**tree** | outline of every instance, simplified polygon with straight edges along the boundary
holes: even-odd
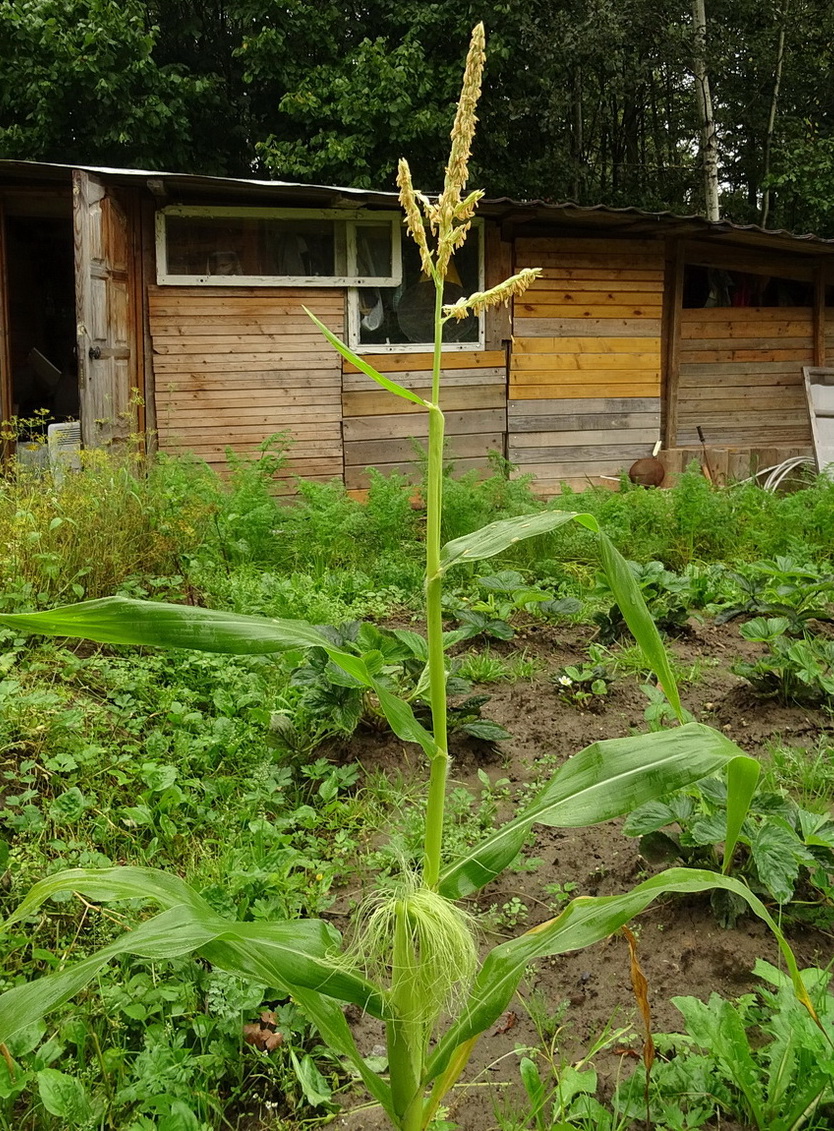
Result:
[[[160,66],[154,59],[155,31],[146,27],[146,10],[139,0],[8,0],[0,9],[0,156],[70,162],[154,165],[164,153],[168,164],[188,165],[192,140],[189,128],[189,106],[212,96],[211,81],[190,75],[180,66]]]

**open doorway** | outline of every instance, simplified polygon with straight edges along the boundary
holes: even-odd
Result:
[[[7,283],[11,413],[23,421],[41,415],[53,423],[79,418],[79,403],[77,365],[75,353],[76,330],[72,224],[68,218],[12,215],[5,216],[6,279]]]

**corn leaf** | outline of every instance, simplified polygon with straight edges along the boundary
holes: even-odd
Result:
[[[603,897],[580,897],[572,901],[559,916],[493,949],[484,961],[458,1019],[441,1039],[427,1066],[426,1081],[431,1081],[446,1069],[457,1047],[488,1029],[503,1014],[529,962],[581,949],[609,936],[660,896],[673,893],[691,894],[717,888],[727,890],[741,897],[772,931],[781,950],[798,997],[815,1016],[792,952],[776,923],[758,898],[741,881],[709,871],[677,868],[668,870],[640,884],[629,893]]]
[[[759,762],[751,758],[737,758],[730,762],[727,769],[727,792],[725,846],[722,867],[723,874],[728,874],[731,868],[733,853],[751,802],[757,787],[761,770]]]
[[[671,793],[736,761],[753,762],[723,734],[702,724],[692,723],[674,729],[620,739],[598,741],[578,752],[559,768],[537,798],[513,819],[452,863],[440,876],[440,890],[445,897],[457,900],[483,887],[508,866],[521,849],[531,827],[536,824],[558,827],[585,827],[619,816],[650,800]],[[739,832],[741,808],[750,803],[746,793],[733,812],[733,824],[727,840]]]
[[[332,644],[316,627],[301,621],[257,617],[190,606],[117,597],[109,597],[36,613],[0,614],[0,623],[24,632],[71,637],[80,637],[101,643],[189,649],[244,655],[255,655],[309,647],[331,648]]]
[[[684,714],[676,682],[667,653],[658,629],[647,608],[637,581],[627,563],[608,537],[600,531],[598,537],[600,560],[618,606],[628,627],[657,678],[660,686],[679,720],[683,720]]]
[[[331,345],[336,349],[338,353],[370,378],[390,392],[425,408],[429,409],[429,403],[412,391],[398,384],[379,372],[372,366],[343,342],[307,308],[303,307],[306,313],[321,331]]]
[[[574,520],[594,531],[598,531],[598,525],[593,515],[558,511],[546,511],[536,514],[519,516],[494,522],[478,530],[446,543],[441,550],[441,569],[444,573],[448,568],[459,563],[486,559],[496,555],[515,543],[550,532]]]
[[[82,990],[111,958],[126,953],[160,961],[190,953],[213,959],[230,972],[266,981],[290,994],[305,988],[358,1006],[375,1016],[385,1018],[391,1015],[381,991],[339,957],[340,934],[321,920],[239,923],[220,918],[189,886],[167,874],[149,869],[113,869],[100,870],[75,869],[59,873],[37,884],[8,924],[32,913],[46,899],[59,892],[74,891],[96,900],[151,899],[165,906],[165,911],[126,933],[90,957],[63,970],[9,990],[0,997],[0,1044],[17,1031]]]
[[[520,516],[490,524],[474,532],[449,542],[441,549],[441,568],[443,572],[452,566],[464,562],[481,560],[494,556],[517,542],[549,532],[574,520],[597,534],[601,563],[624,619],[657,678],[678,719],[682,721],[684,714],[673,672],[659,632],[648,610],[636,580],[625,560],[607,536],[601,532],[593,515],[573,512],[546,511],[539,514]]]
[[[176,604],[112,597],[30,614],[0,614],[0,622],[20,631],[61,636],[76,636],[102,643],[182,648],[241,655],[265,654],[299,648],[321,647],[346,672],[374,691],[393,732],[403,740],[418,743],[430,758],[436,749],[431,733],[418,722],[410,705],[383,686],[370,674],[362,658],[338,649],[317,627],[302,621],[256,617]]]

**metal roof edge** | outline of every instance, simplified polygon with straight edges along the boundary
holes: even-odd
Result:
[[[294,196],[302,196],[310,193],[352,198],[384,206],[398,204],[398,193],[392,190],[360,189],[355,187],[266,179],[230,177],[156,170],[131,169],[108,166],[0,159],[0,176],[5,170],[19,176],[40,174],[53,180],[75,169],[128,182],[136,180],[159,180],[179,186],[232,191],[248,187],[262,191],[272,190]],[[834,239],[818,236],[812,233],[795,233],[782,229],[768,229],[756,224],[738,224],[728,220],[710,221],[697,214],[683,214],[667,210],[655,211],[628,206],[582,205],[573,201],[529,200],[502,196],[482,198],[482,210],[488,215],[506,214],[508,209],[529,212],[534,210],[542,213],[541,220],[557,215],[592,218],[596,215],[689,226],[693,234],[761,237],[770,244],[799,243],[827,249],[834,248]]]

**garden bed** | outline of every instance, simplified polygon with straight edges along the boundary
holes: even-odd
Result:
[[[517,1066],[524,1049],[543,1050],[559,1064],[580,1060],[609,1026],[628,1031],[594,1059],[602,1095],[610,1096],[642,1056],[643,1041],[630,978],[628,945],[619,934],[583,951],[539,963],[499,1024],[482,1037],[447,1113],[461,1131],[484,1131],[501,1126],[495,1110],[521,1111],[525,1103]],[[595,631],[580,625],[556,628],[528,623],[511,643],[493,643],[491,651],[507,656],[519,647],[542,665],[534,679],[510,684],[484,684],[475,688],[492,696],[484,712],[512,732],[512,739],[496,747],[466,738],[453,740],[452,785],[480,794],[484,772],[515,796],[544,779],[569,756],[595,740],[622,737],[646,728],[643,713],[648,702],[635,677],[616,680],[606,695],[585,709],[566,702],[554,682],[555,673],[586,658]],[[730,930],[719,925],[706,897],[673,897],[651,907],[630,925],[638,937],[640,963],[647,978],[654,1032],[679,1031],[682,1017],[669,999],[678,995],[739,997],[758,987],[752,972],[758,958],[780,965],[779,949],[765,925],[749,914]],[[525,855],[539,863],[529,871],[509,871],[484,889],[472,907],[486,925],[482,940],[486,949],[553,916],[572,895],[616,895],[663,868],[641,857],[638,839],[623,835],[621,819],[588,829],[539,828]],[[774,747],[812,748],[832,734],[834,722],[827,711],[758,699],[730,666],[740,658],[748,659],[763,649],[739,636],[738,625],[692,621],[681,637],[668,643],[680,671],[694,677],[683,684],[683,702],[697,719],[722,730],[745,751],[768,765]],[[332,753],[342,761],[357,760],[370,775],[380,772],[421,778],[420,756],[390,735],[364,731]],[[801,968],[830,964],[833,933],[792,919],[789,913],[784,926]],[[361,1109],[342,1116],[338,1124],[351,1131],[374,1131],[387,1126],[380,1112]],[[356,1017],[355,1031],[366,1052],[379,1051],[385,1041],[381,1025]],[[348,923],[340,915],[358,895],[354,886],[333,907],[340,928]],[[548,885],[567,887],[564,897],[547,895]],[[727,1131],[743,1125],[724,1121],[719,1125]],[[512,808],[506,803],[499,817],[508,818]]]

